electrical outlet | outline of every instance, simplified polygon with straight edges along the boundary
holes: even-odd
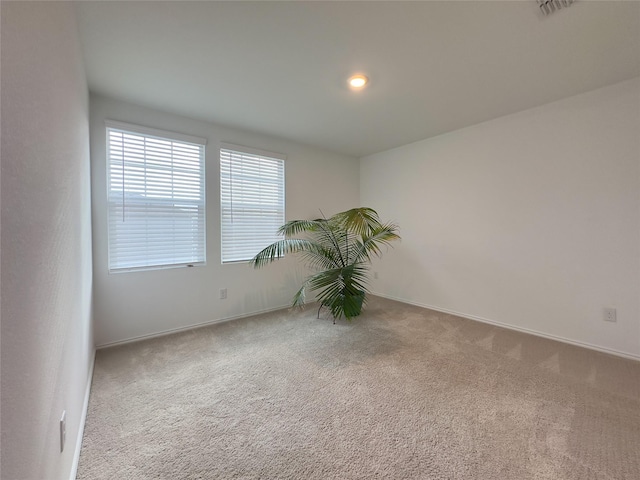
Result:
[[[374,279],[378,279],[379,277],[379,275],[377,271],[375,271],[374,274]]]
[[[63,452],[64,450],[66,438],[66,411],[67,410],[63,411],[60,420],[60,426],[59,424],[60,429],[59,434],[60,432],[60,452]]]
[[[220,299],[226,299],[227,297],[227,289],[225,288],[221,289],[220,290]]]
[[[603,311],[603,320],[609,322],[617,322],[616,308],[604,308]]]

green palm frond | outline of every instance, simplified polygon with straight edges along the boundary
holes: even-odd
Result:
[[[320,229],[318,232],[317,238],[322,244],[326,248],[333,251],[341,266],[347,265],[343,253],[343,249],[341,248],[339,239],[341,232],[337,225],[329,220],[330,221],[320,222],[318,224]]]
[[[318,252],[322,251],[322,248],[314,242],[306,239],[291,238],[277,241],[266,247],[255,256],[250,262],[255,268],[259,268],[289,253],[308,252]]]
[[[278,234],[287,237],[293,237],[301,233],[308,232],[314,232],[319,228],[319,224],[327,221],[320,219],[316,220],[293,220],[286,223],[279,228]]]
[[[293,307],[305,305],[306,295],[306,290],[307,282],[304,282],[300,289],[298,290],[294,296],[292,304]]]
[[[332,219],[341,225],[346,230],[362,236],[367,234],[374,229],[378,227],[380,223],[377,212],[371,208],[364,207],[360,208],[355,208],[337,214],[332,217]]]
[[[334,251],[323,249],[316,251],[304,251],[299,253],[308,267],[314,270],[325,270],[340,267],[339,259],[334,255]]]
[[[357,262],[364,261],[371,261],[372,255],[379,257],[383,254],[381,246],[390,246],[392,241],[400,240],[400,237],[397,233],[397,226],[391,223],[383,225],[372,231],[370,235],[360,241],[356,241],[358,247],[353,260]]]

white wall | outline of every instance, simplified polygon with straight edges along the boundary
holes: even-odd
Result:
[[[69,3],[2,2],[1,50],[2,156],[1,195],[1,291],[2,295],[1,358],[1,407],[2,425],[1,478],[6,479],[68,479],[72,471],[93,355],[91,323],[91,295],[92,285],[89,153],[88,95],[77,38],[74,11]],[[59,420],[63,410],[67,411],[67,437],[65,451],[60,453]]]
[[[377,209],[382,217],[397,220],[404,240],[374,267],[381,276],[372,288],[383,295],[434,308],[533,331],[640,357],[640,78],[615,85],[361,159],[361,203]],[[617,307],[618,323],[602,322],[602,307]]]
[[[219,200],[219,142],[226,142],[287,155],[286,170],[286,218],[317,218],[320,208],[326,215],[357,206],[359,199],[359,164],[357,159],[315,150],[286,141],[214,125],[152,110],[99,96],[91,96],[91,133],[96,344],[102,345],[232,317],[240,316],[289,305],[305,273],[291,257],[256,271],[246,263],[221,265],[220,255]],[[107,252],[105,118],[207,138],[206,154],[207,238],[207,266],[200,267],[108,274]],[[220,288],[228,288],[228,299],[219,300]]]

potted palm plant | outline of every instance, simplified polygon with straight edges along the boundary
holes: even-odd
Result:
[[[293,307],[305,304],[306,290],[316,291],[320,307],[328,307],[334,319],[344,317],[350,319],[359,315],[366,300],[367,288],[367,277],[372,256],[382,256],[381,247],[399,239],[398,226],[393,223],[381,223],[375,210],[365,207],[359,207],[338,213],[329,218],[321,218],[313,220],[292,220],[280,227],[279,232],[284,238],[266,247],[251,260],[253,267],[259,268],[287,254],[300,254],[307,266],[316,271],[306,279],[293,298]]]

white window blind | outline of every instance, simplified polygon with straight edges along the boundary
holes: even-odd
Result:
[[[221,211],[221,227],[222,263],[251,260],[261,249],[282,238],[276,232],[284,222],[285,214],[284,156],[230,145],[223,145],[220,151]]]
[[[204,173],[205,169],[204,148],[206,140],[193,137],[115,122],[107,122],[108,206],[108,247],[110,272],[152,268],[201,264],[205,262],[205,206]]]

